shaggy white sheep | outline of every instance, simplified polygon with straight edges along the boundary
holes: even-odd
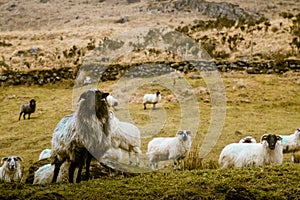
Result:
[[[298,128],[293,134],[289,135],[280,135],[281,139],[282,137],[283,153],[288,153],[292,152],[291,161],[294,162],[294,154],[295,152],[300,150],[300,128]]]
[[[131,152],[135,152],[136,162],[136,166],[139,166],[139,154],[141,153],[140,146],[141,143],[140,138],[140,130],[136,126],[132,124],[127,122],[123,122],[118,119],[113,112],[114,111],[110,111],[111,129],[111,145],[115,148],[119,148],[129,153],[129,164],[132,164],[132,159]]]
[[[60,170],[60,166],[66,161],[70,161],[69,174],[69,182],[73,183],[74,172],[77,167],[78,169],[76,182],[81,182],[81,174],[84,163],[86,167],[86,171],[84,179],[88,180],[89,176],[89,171],[91,160],[94,156],[98,161],[110,147],[110,131],[108,107],[105,99],[108,95],[108,93],[104,93],[97,89],[91,89],[81,94],[77,109],[73,114],[66,116],[59,122],[54,131],[52,140],[51,159],[51,164],[55,164],[54,174],[52,182],[56,182]]]
[[[281,142],[281,137],[274,134],[264,134],[261,139],[261,143],[233,143],[225,146],[220,155],[219,160],[219,164],[221,168],[225,168],[236,167],[236,168],[252,166],[256,167],[268,164],[281,164],[283,159],[282,147]]]
[[[7,182],[17,181],[20,182],[22,178],[22,171],[20,162],[23,161],[21,157],[17,156],[9,156],[7,157],[3,157],[1,161],[2,166],[0,168],[0,180]]]
[[[45,149],[40,153],[39,158],[39,160],[49,158],[51,157],[51,149]]]
[[[187,130],[181,130],[177,133],[176,137],[164,138],[163,137],[157,138],[152,139],[148,144],[148,147],[147,154],[149,157],[149,164],[152,169],[154,169],[158,168],[158,162],[160,161],[171,160],[171,158],[174,162],[174,170],[176,170],[176,165],[178,165],[178,169],[180,169],[180,160],[185,158],[188,154],[190,150],[191,146],[192,139],[191,136],[191,131]]]
[[[153,109],[155,109],[155,105],[161,100],[161,95],[159,91],[158,91],[154,94],[145,94],[143,98],[144,111],[145,109],[146,111],[146,104],[153,104]]]
[[[109,106],[113,108],[115,110],[117,109],[114,107],[118,106],[119,103],[117,99],[111,95],[108,95],[106,98],[107,101]]]
[[[257,141],[255,140],[256,139],[250,136],[246,136],[246,137],[241,139],[239,142],[240,143],[257,143]]]

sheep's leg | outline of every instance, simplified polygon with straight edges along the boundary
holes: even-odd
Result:
[[[85,173],[84,180],[89,180],[90,170],[90,164],[92,159],[92,155],[88,153],[87,159],[86,162],[86,169]]]
[[[24,112],[20,112],[19,119],[19,121],[21,117],[23,113]]]
[[[175,172],[176,170],[176,166],[177,162],[176,164],[176,159],[174,159],[174,167],[173,168]]]
[[[146,103],[144,103],[144,110],[146,110]]]
[[[294,162],[294,152],[292,152],[291,161],[292,162]]]
[[[83,165],[80,165],[78,169],[76,180],[76,183],[80,183],[81,181],[81,177]]]
[[[132,158],[130,150],[128,153],[129,155],[129,163],[131,166],[132,162]]]
[[[69,169],[69,183],[73,183],[74,181],[74,172],[76,167],[76,163],[72,162],[71,163]],[[78,169],[78,174],[77,179],[79,175],[79,173],[81,177],[81,172],[80,174]]]
[[[155,110],[156,103],[153,103],[153,110]]]
[[[181,163],[179,158],[177,161],[178,165],[177,169],[178,168],[179,171],[181,169],[180,165]]]
[[[139,157],[138,153],[135,153],[136,159],[136,166],[139,166],[140,162],[139,164]]]
[[[53,176],[52,183],[56,183],[57,179],[60,169],[60,168],[62,164],[63,163],[56,163],[55,166]]]
[[[29,121],[30,117],[30,114],[29,112],[27,120],[28,119]]]

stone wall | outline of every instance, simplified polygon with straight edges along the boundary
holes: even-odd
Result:
[[[266,61],[262,62],[254,61],[253,62],[240,60],[233,62],[224,61],[216,62],[209,61],[185,62],[178,63],[172,62],[146,63],[129,66],[119,65],[112,65],[107,67],[103,72],[99,66],[81,66],[80,71],[86,72],[84,77],[88,77],[92,81],[103,81],[116,80],[123,76],[130,78],[151,76],[155,76],[172,72],[170,71],[177,70],[186,73],[199,70],[214,70],[216,69],[221,72],[240,71],[245,71],[250,74],[281,74],[289,71],[300,72],[300,60],[287,60],[276,63],[272,61]],[[43,70],[35,70],[27,72],[13,72],[0,75],[0,82],[1,86],[20,85],[42,85],[50,83],[54,83],[63,80],[75,80],[77,76],[77,69],[69,68],[59,68],[61,69]],[[76,84],[85,84],[86,79]]]

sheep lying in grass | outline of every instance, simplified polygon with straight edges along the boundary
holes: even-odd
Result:
[[[294,162],[295,160],[294,156],[295,152],[300,150],[300,128],[298,128],[293,134],[289,135],[280,135],[281,139],[282,137],[283,153],[288,153],[292,152],[291,161]]]
[[[39,158],[39,160],[49,158],[51,157],[51,149],[45,149],[40,153]]]
[[[52,182],[55,166],[50,164],[46,164],[42,166],[38,168],[39,169],[34,172],[34,177],[33,184],[48,184]],[[63,182],[65,183],[69,182],[68,177],[68,170],[70,166],[70,164],[69,162],[65,162],[61,165],[60,169],[56,182],[59,183]],[[75,170],[75,176],[73,177],[76,177],[76,172]]]
[[[2,166],[0,168],[0,180],[2,180],[6,182],[11,182],[15,181],[20,182],[22,178],[22,173],[21,166],[20,162],[23,161],[21,157],[17,156],[9,156],[7,157],[3,157],[1,161]]]
[[[141,153],[140,146],[141,141],[140,140],[140,130],[134,125],[130,123],[121,121],[114,115],[113,111],[110,111],[111,129],[111,143],[114,148],[119,148],[129,153],[129,164],[133,164],[132,163],[131,151],[135,153],[136,161],[136,166],[139,166],[139,154]]]
[[[81,94],[78,102],[78,106],[76,110],[73,114],[66,116],[59,122],[54,131],[52,140],[51,159],[51,164],[55,165],[54,173],[52,182],[56,182],[62,164],[66,161],[70,161],[69,174],[69,182],[73,183],[74,172],[77,167],[78,170],[76,182],[80,182],[82,169],[85,163],[86,171],[84,178],[88,181],[90,164],[93,157],[99,160],[110,147],[110,126],[108,108],[105,98],[108,96],[108,93],[104,93],[97,89],[91,89]]]
[[[222,151],[219,158],[219,164],[221,168],[225,168],[236,167],[236,168],[253,166],[256,167],[268,164],[281,164],[283,159],[282,147],[281,142],[281,137],[274,134],[264,134],[261,139],[261,143],[233,143],[226,146]]]
[[[31,99],[29,103],[30,104],[24,104],[20,106],[20,110],[19,121],[23,113],[23,117],[25,120],[25,116],[26,114],[28,115],[28,119],[30,119],[31,112],[32,113],[34,113],[36,108],[36,101],[33,99]]]
[[[119,103],[117,99],[111,95],[108,95],[106,98],[107,101],[109,106],[113,108],[115,110],[117,109],[114,107],[118,106]]]
[[[154,94],[145,94],[143,98],[144,111],[145,109],[146,111],[146,104],[153,104],[153,109],[155,109],[155,105],[161,100],[161,95],[159,91],[158,91]]]
[[[241,139],[239,142],[240,143],[257,143],[257,141],[255,140],[256,139],[250,136],[246,136],[246,137]]]
[[[148,144],[148,147],[147,154],[149,157],[149,164],[152,169],[157,169],[158,167],[158,162],[160,161],[171,160],[171,158],[174,162],[174,170],[176,170],[176,164],[178,165],[178,169],[180,169],[180,160],[185,158],[188,154],[190,150],[191,146],[191,131],[187,130],[182,130],[177,133],[176,137],[165,138],[161,137],[152,139]]]

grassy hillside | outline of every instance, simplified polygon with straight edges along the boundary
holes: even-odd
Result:
[[[258,199],[273,197],[287,199],[289,195],[295,195],[299,199],[299,164],[290,164],[290,154],[284,156],[284,164],[280,166],[268,166],[255,169],[251,168],[222,170],[216,169],[218,157],[223,147],[229,143],[236,142],[247,135],[252,135],[258,140],[263,133],[292,134],[299,125],[299,87],[300,73],[287,73],[283,75],[251,75],[236,72],[222,74],[227,100],[225,123],[220,137],[217,143],[206,157],[201,161],[198,157],[199,150],[210,123],[211,111],[210,95],[206,91],[207,87],[203,79],[191,79],[185,76],[193,88],[199,103],[200,115],[200,125],[198,131],[193,134],[193,147],[189,156],[184,163],[184,171],[173,172],[170,161],[159,165],[167,167],[155,172],[150,172],[134,177],[108,177],[72,185],[66,184],[57,184],[45,186],[33,186],[21,184],[0,184],[1,198],[7,199],[16,198],[17,194],[24,198],[43,198],[47,196],[50,200],[61,197],[68,198],[84,198],[93,199],[99,197],[112,198],[131,198],[135,197],[146,198],[199,198],[203,197],[222,198],[226,195],[235,195],[239,194],[256,197]],[[58,122],[63,116],[72,112],[72,97],[73,89],[68,82],[52,85],[27,87],[23,86],[8,87],[1,91],[1,99],[0,108],[2,133],[0,137],[0,157],[8,155],[18,155],[23,157],[24,176],[27,176],[29,166],[36,161],[41,150],[51,147],[51,139],[53,130]],[[161,89],[165,95],[170,101],[165,98],[158,106],[158,110],[150,112],[160,112],[164,109],[167,117],[162,122],[162,128],[154,135],[142,135],[142,143],[141,168],[147,167],[148,160],[146,155],[147,143],[152,137],[161,136],[172,136],[176,133],[180,119],[180,108],[171,92],[159,86],[154,85],[152,89]],[[133,121],[142,131],[147,124],[151,123],[149,110],[144,111],[139,98],[150,87],[146,85],[145,87],[140,87],[133,95],[129,104],[129,111]],[[19,105],[27,102],[34,97],[37,101],[37,109],[30,120],[18,120]],[[117,82],[98,83],[101,89],[112,92],[116,86]],[[125,153],[122,162],[127,163],[128,159]],[[116,114],[121,113],[121,109],[116,111]],[[115,95],[120,97],[121,93]]]

